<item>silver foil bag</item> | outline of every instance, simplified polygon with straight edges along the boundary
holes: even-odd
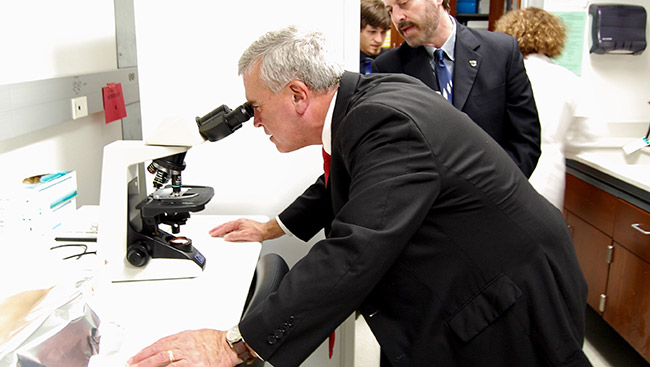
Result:
[[[15,333],[10,340],[0,346],[0,367],[88,367],[90,357],[98,353],[99,339],[98,334],[99,318],[89,307],[81,289],[87,280],[76,283],[73,287],[53,287],[50,291],[40,308],[35,308],[32,313],[34,317],[27,317],[28,322],[24,322],[19,331]]]

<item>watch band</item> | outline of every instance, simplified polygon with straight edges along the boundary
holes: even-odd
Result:
[[[239,358],[243,360],[246,365],[250,364],[256,359],[250,352],[243,339],[241,339],[229,345],[234,349],[234,350],[237,354]]]
[[[248,365],[252,363],[256,358],[251,352],[242,337],[238,325],[234,326],[226,332],[226,340],[228,344],[234,351],[238,356],[241,359]]]

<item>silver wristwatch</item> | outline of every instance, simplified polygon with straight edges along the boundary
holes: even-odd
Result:
[[[242,337],[238,326],[234,326],[226,332],[226,340],[230,346],[237,354],[239,358],[243,360],[247,364],[251,364],[255,359],[255,358],[250,351],[246,345],[244,340]]]

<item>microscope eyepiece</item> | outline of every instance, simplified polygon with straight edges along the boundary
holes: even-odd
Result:
[[[202,117],[196,117],[196,121],[200,133],[204,138],[213,142],[222,139],[241,127],[242,124],[250,119],[254,114],[254,110],[250,104],[247,102],[231,110],[227,105],[222,105]]]
[[[250,103],[246,102],[236,108],[226,116],[226,120],[231,127],[233,123],[240,125],[252,118],[254,114],[254,111]]]

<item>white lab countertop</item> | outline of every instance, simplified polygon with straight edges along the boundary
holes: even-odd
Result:
[[[89,255],[63,260],[66,256],[83,252],[83,248],[73,248],[50,250],[51,246],[70,243],[35,237],[15,246],[17,256],[11,261],[7,256],[2,263],[6,265],[0,273],[6,279],[12,275],[16,278],[9,289],[4,289],[1,296],[29,289],[39,289],[73,278],[94,277],[92,291],[87,303],[100,319],[99,334],[106,333],[105,343],[100,343],[100,354],[91,359],[91,366],[124,366],[126,360],[140,350],[162,337],[185,330],[207,328],[225,330],[238,323],[254,273],[262,245],[258,242],[234,243],[209,236],[208,230],[221,223],[244,216],[222,216],[194,214],[182,228],[182,233],[192,239],[193,244],[206,258],[206,266],[197,278],[119,283],[112,283],[103,276],[102,262],[97,255]],[[89,242],[87,252],[96,250],[97,243]],[[258,220],[267,220],[262,216],[245,216]]]
[[[208,328],[225,330],[237,324],[241,315],[261,249],[261,243],[233,243],[209,236],[208,230],[219,224],[239,217],[200,215],[195,214],[188,221],[182,231],[192,239],[193,244],[206,258],[206,264],[202,274],[196,278],[184,279],[118,283],[105,283],[95,291],[96,301],[94,309],[104,320],[118,325],[124,329],[124,339],[118,353],[124,357],[124,361],[144,347],[165,336],[185,330]]]
[[[644,147],[628,155],[623,149],[624,145],[640,140],[629,138],[613,138],[611,139],[601,139],[590,144],[586,144],[573,149],[566,154],[566,158],[583,164],[645,192],[650,196],[650,147]]]

